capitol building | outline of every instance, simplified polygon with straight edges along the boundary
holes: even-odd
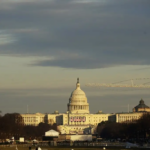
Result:
[[[22,117],[25,125],[32,125],[36,126],[41,122],[45,123],[52,124],[56,123],[61,134],[93,134],[96,130],[97,125],[103,121],[122,122],[133,122],[138,119],[146,112],[150,112],[150,108],[149,107],[145,105],[143,100],[140,100],[140,101],[139,105],[134,108],[133,107],[133,112],[127,113],[106,114],[101,111],[97,111],[99,112],[95,114],[90,114],[89,108],[89,104],[85,93],[80,87],[79,79],[78,77],[76,85],[76,89],[71,93],[67,107],[68,109],[66,113],[59,113],[58,111],[54,111],[54,113],[50,114],[34,113],[36,114],[21,114]]]

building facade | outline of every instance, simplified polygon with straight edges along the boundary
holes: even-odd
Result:
[[[141,99],[139,103],[136,107],[133,108],[133,112],[150,112],[150,107],[149,107],[146,105],[145,104],[143,99]]]
[[[77,134],[75,133],[81,134],[94,132],[95,127],[100,123],[100,122],[109,120],[109,117],[114,115],[112,114],[103,114],[102,111],[98,111],[98,113],[94,114],[90,114],[89,108],[89,104],[85,93],[80,87],[79,79],[78,77],[76,85],[76,89],[72,92],[70,96],[68,106],[67,104],[68,109],[66,113],[60,113],[57,111],[56,111],[52,114],[44,114],[40,113],[30,114],[21,114],[22,117],[25,125],[32,125],[37,126],[39,123],[44,122],[42,123],[46,122],[50,124],[56,123],[59,127],[59,130],[64,134]],[[112,117],[113,119],[111,120],[115,121],[115,119],[116,118]]]
[[[117,113],[116,116],[116,122],[121,123],[133,123],[140,118],[143,114],[142,112],[138,112],[134,113],[135,112],[132,112],[128,113]]]
[[[140,101],[140,104],[133,109],[133,113],[125,113],[107,114],[103,114],[102,111],[98,111],[98,113],[94,114],[90,114],[89,108],[89,104],[85,93],[80,87],[79,79],[78,77],[76,85],[76,89],[71,93],[67,107],[68,109],[66,113],[60,113],[57,111],[51,114],[44,114],[40,113],[30,114],[21,114],[22,117],[25,125],[32,125],[37,126],[40,122],[52,124],[56,123],[57,124],[59,129],[62,134],[89,134],[94,133],[95,128],[96,130],[97,125],[103,121],[111,121],[120,123],[125,122],[133,122],[133,121],[138,119],[142,116],[143,112],[141,108],[143,108],[145,113],[145,111],[150,111],[148,106],[145,105],[143,100]]]
[[[145,113],[146,113],[150,112],[150,107],[149,107],[146,105],[145,104],[143,99],[142,98],[139,102],[139,104],[133,108],[133,112],[127,113],[117,113],[116,116],[116,122],[121,123],[123,122],[128,123],[133,123],[137,120]]]

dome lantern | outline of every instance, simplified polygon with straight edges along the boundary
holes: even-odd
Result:
[[[142,98],[139,103],[140,104],[144,104],[144,100]]]
[[[79,77],[78,79],[77,77],[76,89],[80,89]]]

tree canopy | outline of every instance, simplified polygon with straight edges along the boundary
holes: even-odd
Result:
[[[125,139],[132,138],[143,138],[150,137],[150,113],[144,113],[142,117],[138,120],[133,123],[124,123],[108,122],[109,121],[99,123],[97,127],[97,131],[99,135],[103,138],[121,138]]]
[[[57,130],[57,125],[55,123],[52,125],[51,125],[47,123],[41,123],[37,126],[28,125],[26,126],[25,127],[23,119],[21,115],[17,113],[13,113],[11,114],[5,114],[5,115],[0,117],[0,139],[4,139],[8,138],[15,137],[15,139],[19,139],[19,137],[25,137],[27,139],[31,139],[35,138],[40,140],[45,133],[45,132],[51,129]]]

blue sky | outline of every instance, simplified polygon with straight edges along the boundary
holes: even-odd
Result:
[[[39,112],[43,113],[47,112],[50,113],[56,110],[64,113],[67,109],[67,105],[71,92],[75,89],[76,78],[80,77],[81,87],[86,93],[90,107],[91,114],[101,110],[108,113],[115,112],[127,111],[127,105],[130,104],[131,108],[137,104],[142,97],[150,107],[150,98],[149,89],[115,89],[86,87],[85,83],[111,83],[123,80],[138,78],[148,78],[150,73],[150,22],[150,0],[1,0],[0,3],[0,98],[1,104],[0,109],[3,113],[14,112],[25,113],[27,104],[31,113]],[[140,82],[135,81],[136,85]],[[149,82],[149,80],[143,82]]]

